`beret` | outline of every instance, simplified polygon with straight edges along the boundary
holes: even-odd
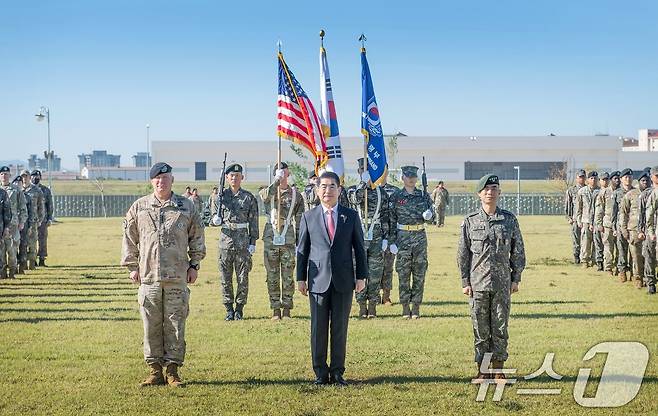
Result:
[[[620,177],[622,177],[628,175],[633,175],[633,173],[632,169],[628,168],[624,168],[620,173]]]
[[[487,185],[495,185],[493,184],[499,185],[499,179],[497,175],[493,174],[487,174],[480,179],[477,184],[475,191],[477,193],[481,192]]]
[[[0,173],[9,172],[10,172],[10,168],[7,166],[3,166],[1,167],[0,168]]]
[[[233,163],[226,168],[226,170],[225,174],[236,172],[242,173],[243,171],[243,169],[241,165],[236,163]]]
[[[151,167],[149,177],[150,175],[150,179],[154,179],[156,177],[161,174],[167,173],[171,173],[173,168],[168,164],[163,162],[158,162]]]

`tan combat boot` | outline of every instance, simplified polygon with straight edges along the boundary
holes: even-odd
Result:
[[[274,309],[273,312],[271,319],[271,320],[276,321],[280,320],[281,318],[281,310],[279,309]]]
[[[504,365],[504,361],[499,361],[496,360],[492,361],[492,368],[495,370],[502,370]],[[493,377],[497,382],[506,380],[505,374],[502,372],[494,372]]]
[[[166,367],[166,378],[167,384],[173,387],[184,387],[184,384],[178,374],[178,365],[171,363]]]
[[[392,302],[390,298],[391,290],[389,289],[383,289],[382,300],[382,304],[384,305],[388,305],[388,306],[392,305]]]
[[[28,263],[28,270],[36,270],[36,261],[29,260]]]
[[[364,303],[359,303],[359,308],[360,306],[359,313],[359,319],[367,319],[368,317],[368,311],[367,307],[366,302],[362,302]]]
[[[635,278],[635,287],[638,289],[642,289],[643,287],[643,283],[641,278]],[[10,278],[12,277],[10,273]],[[11,269],[10,272],[11,274]]]
[[[376,306],[376,302],[374,302],[372,301],[368,303],[367,316],[368,319],[373,319],[377,317]]]
[[[477,367],[477,372],[473,379],[472,378],[472,383],[479,384],[483,383],[485,380],[490,378],[490,374],[485,373],[481,372],[481,365],[480,363],[476,363]]]
[[[402,311],[402,315],[403,319],[410,319],[411,315],[411,311],[409,305],[410,304],[403,304],[402,306],[403,310]]]
[[[420,304],[414,303],[412,307],[411,314],[411,319],[419,319],[420,315],[419,308],[420,308]]]
[[[291,317],[291,312],[290,308],[283,308],[282,318],[285,319],[290,319]]]
[[[622,271],[624,272],[620,272],[619,275],[620,276],[619,279],[621,283],[625,283],[628,279],[627,278],[626,271]]]
[[[148,377],[139,385],[142,387],[162,385],[165,385],[165,380],[162,371],[162,367],[159,363],[149,364],[150,371]]]

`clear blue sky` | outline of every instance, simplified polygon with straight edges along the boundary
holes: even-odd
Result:
[[[122,163],[129,166],[131,154],[145,149],[145,124],[151,123],[151,139],[181,139],[198,140],[275,138],[276,41],[282,39],[286,60],[312,99],[319,99],[318,30],[324,28],[341,135],[358,136],[360,119],[360,72],[358,35],[365,31],[370,65],[385,133],[400,130],[411,135],[571,135],[601,133],[636,136],[638,128],[658,127],[658,24],[658,1],[407,1],[401,2],[309,1],[84,1],[0,1],[0,139],[3,143],[0,159],[22,159],[45,148],[47,130],[32,117],[41,104],[51,107],[53,148],[62,156],[64,167],[77,168],[76,154],[98,148],[122,154]]]

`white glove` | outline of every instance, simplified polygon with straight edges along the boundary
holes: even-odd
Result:
[[[382,251],[386,251],[388,247],[388,241],[385,239],[382,240],[382,246],[381,244],[382,250]]]
[[[431,219],[433,215],[433,212],[429,209],[424,212],[423,213],[422,215],[424,219],[425,220],[427,221]]]
[[[283,169],[277,169],[275,172],[275,180],[279,180],[283,178],[285,173]]]
[[[361,175],[361,181],[365,183],[368,183],[371,179],[369,173],[366,171],[364,171]]]
[[[397,254],[399,250],[396,244],[395,243],[390,245],[389,250],[391,253],[392,254],[396,255]]]
[[[256,247],[255,245],[249,245],[248,248],[248,253],[249,251],[250,255],[253,255],[255,253]]]
[[[214,215],[212,219],[212,224],[215,226],[221,226],[223,222],[222,217],[221,219],[218,215]]]

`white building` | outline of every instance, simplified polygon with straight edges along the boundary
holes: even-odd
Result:
[[[85,179],[93,180],[94,179],[108,179],[131,180],[139,180],[143,181],[149,178],[148,173],[149,169],[145,167],[89,167],[86,166],[82,167],[80,176]]]
[[[479,179],[484,173],[495,172],[504,179],[515,179],[517,174],[514,166],[519,166],[522,179],[545,179],[561,171],[571,175],[578,169],[583,168],[605,171],[619,170],[628,167],[637,170],[658,164],[658,130],[640,130],[638,148],[623,148],[623,137],[607,135],[583,136],[458,136],[440,137],[386,136],[387,152],[390,170],[396,173],[400,166],[409,164],[420,166],[424,155],[426,162],[427,172],[429,180],[464,180]],[[153,162],[165,161],[173,166],[175,176],[181,180],[218,180],[225,151],[228,155],[227,163],[238,162],[244,166],[246,179],[255,182],[269,182],[271,169],[277,160],[277,138],[266,140],[187,141],[152,141]],[[359,137],[343,137],[341,141],[347,176],[356,177],[356,159],[363,156],[363,139]],[[302,163],[310,169],[313,161],[300,159],[292,150],[288,141],[282,141],[283,161]]]

